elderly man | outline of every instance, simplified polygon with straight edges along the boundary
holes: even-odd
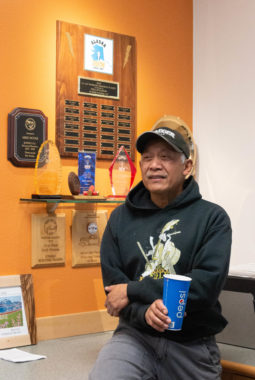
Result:
[[[229,217],[221,207],[202,199],[197,183],[191,175],[186,179],[192,168],[192,163],[188,146],[181,134],[166,125],[138,136],[136,144],[137,149],[141,154],[140,166],[143,180],[128,194],[126,202],[113,211],[106,227],[101,246],[101,261],[103,280],[107,296],[105,304],[110,315],[119,317],[119,324],[111,339],[102,349],[90,375],[90,380],[142,380],[180,380],[193,379],[220,380],[221,369],[219,352],[214,336],[225,328],[227,323],[222,315],[218,298],[228,272],[231,243],[231,227]],[[171,321],[162,300],[163,288],[163,275],[170,273],[192,277],[186,309],[186,314],[181,331],[167,330]]]

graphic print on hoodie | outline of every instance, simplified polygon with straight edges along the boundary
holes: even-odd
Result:
[[[176,274],[174,266],[179,260],[181,255],[181,251],[177,248],[172,240],[172,236],[182,232],[176,229],[177,224],[179,223],[179,219],[174,219],[165,224],[161,231],[156,244],[154,244],[154,239],[152,235],[149,238],[151,249],[146,253],[143,249],[142,245],[138,240],[137,244],[139,249],[146,261],[145,267],[145,271],[141,274],[140,281],[147,276],[149,276],[155,279],[162,279],[164,274]]]

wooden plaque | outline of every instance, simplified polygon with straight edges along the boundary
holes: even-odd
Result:
[[[112,160],[119,148],[123,145],[132,159],[134,161],[135,149],[136,123],[136,41],[134,37],[63,22],[57,20],[57,56],[56,79],[56,143],[62,157],[78,157],[78,151],[91,151],[96,152],[97,159],[107,159]]]
[[[8,158],[15,166],[24,167],[35,167],[36,160],[38,151],[41,145],[47,138],[47,118],[41,110],[22,108],[16,108],[8,114]]]
[[[49,214],[32,214],[32,267],[34,268],[38,267],[53,266],[63,266],[65,263],[65,214],[47,215]]]
[[[72,233],[72,266],[77,267],[100,264],[100,246],[102,237],[107,221],[107,210],[89,211],[85,212],[85,211],[73,210]]]

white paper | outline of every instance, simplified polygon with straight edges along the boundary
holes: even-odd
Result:
[[[47,357],[43,355],[32,354],[15,348],[12,349],[0,350],[0,359],[2,359],[13,362],[24,362],[37,360],[42,359]]]

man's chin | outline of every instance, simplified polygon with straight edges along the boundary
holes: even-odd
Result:
[[[152,194],[158,195],[162,195],[168,193],[168,190],[164,188],[163,188],[160,186],[149,186],[151,187],[147,187],[148,191]]]

